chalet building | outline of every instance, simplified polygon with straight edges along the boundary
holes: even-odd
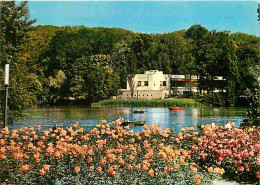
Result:
[[[145,71],[144,74],[136,74],[133,80],[134,81],[134,85],[133,98],[138,99],[163,99],[167,97],[174,96],[190,94],[197,93],[199,90],[197,84],[198,79],[196,76],[192,76],[188,77],[184,75],[175,75],[165,74],[161,71],[155,70],[151,70],[149,71]],[[123,89],[121,94],[117,98],[128,99],[132,98],[129,84],[127,82],[127,89]],[[214,80],[215,82],[220,81],[224,79],[221,77],[215,77]],[[219,91],[218,89],[214,89],[215,92]]]

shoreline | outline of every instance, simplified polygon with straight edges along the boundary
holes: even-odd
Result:
[[[195,101],[196,100],[190,99],[180,99],[174,98],[176,99],[162,99],[164,100],[158,99],[153,99],[149,100],[145,99],[109,99],[93,103],[91,103],[91,107],[111,106],[122,107],[181,107],[179,106],[188,107],[203,107],[207,106],[203,104]]]

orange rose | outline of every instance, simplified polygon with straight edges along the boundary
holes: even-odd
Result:
[[[174,165],[174,169],[178,170],[180,167],[179,165]]]
[[[90,163],[92,162],[92,159],[89,155],[87,158],[87,162]]]
[[[196,184],[200,184],[201,182],[201,176],[197,174],[196,174],[195,178],[196,180]]]
[[[185,156],[181,156],[179,161],[180,161],[181,164],[184,164],[185,162]]]
[[[80,167],[76,166],[74,169],[75,172],[78,173],[80,172]]]
[[[154,171],[155,170],[151,169],[147,172],[151,175],[150,176],[154,177],[155,173],[154,175]]]
[[[40,175],[43,175],[47,172],[43,169],[39,170]]]
[[[103,172],[101,167],[98,167],[97,170],[100,174],[101,173]]]
[[[89,169],[91,172],[94,171],[94,166],[90,166]]]
[[[166,153],[161,151],[160,153],[159,151],[159,156],[164,159],[168,158],[167,157],[167,154]]]
[[[112,167],[111,166],[108,170],[108,172],[111,176],[115,176],[116,173]]]
[[[76,124],[73,124],[73,128],[77,128],[78,126],[77,122]]]
[[[50,165],[43,165],[43,169],[46,171],[49,171]]]
[[[25,172],[29,170],[30,169],[30,165],[26,165],[28,164],[24,165],[20,168],[21,173],[22,172]]]
[[[5,140],[4,139],[0,139],[0,145],[3,145],[1,146],[5,145]]]
[[[5,154],[1,154],[0,152],[0,159],[6,159],[7,158]]]
[[[133,170],[133,166],[130,164],[129,165],[128,164],[126,168],[128,171],[132,171]]]

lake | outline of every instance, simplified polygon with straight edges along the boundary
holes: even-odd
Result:
[[[157,122],[161,128],[173,128],[177,131],[179,131],[179,124],[183,127],[192,126],[196,129],[197,125],[204,124],[208,124],[214,121],[218,124],[224,125],[228,121],[233,122],[237,122],[238,127],[242,121],[242,118],[246,116],[246,108],[235,108],[231,107],[227,108],[212,108],[208,107],[198,108],[186,108],[182,111],[171,111],[167,108],[161,107],[153,108],[155,107],[144,107],[143,109],[148,112],[141,114],[132,114],[133,110],[137,110],[139,108],[127,107],[94,107],[72,106],[64,106],[66,107],[35,108],[26,110],[27,115],[22,119],[14,121],[13,125],[10,125],[11,128],[20,128],[26,126],[32,126],[36,124],[40,125],[44,128],[52,127],[57,124],[62,124],[65,126],[69,126],[78,121],[80,126],[84,127],[85,130],[88,130],[100,122],[102,118],[103,118],[110,122],[116,120],[118,116],[122,117],[129,120],[133,119],[140,120],[142,116],[145,121],[147,121],[146,124],[151,125]],[[142,127],[135,127],[134,130],[136,131],[140,131]],[[175,125],[171,124],[175,121]]]

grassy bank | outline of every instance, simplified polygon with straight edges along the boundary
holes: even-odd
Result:
[[[104,106],[116,106],[135,107],[142,107],[140,106],[147,107],[174,107],[172,106],[179,107],[181,106],[186,107],[199,107],[203,106],[203,104],[196,102],[192,99],[172,99],[158,100],[152,99],[154,100],[135,99],[107,99],[109,100],[104,100],[96,103],[92,103],[91,106],[95,107]]]

